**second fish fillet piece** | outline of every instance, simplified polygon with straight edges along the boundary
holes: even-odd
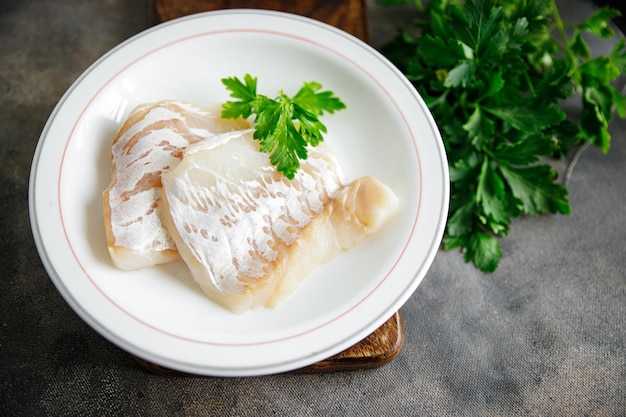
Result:
[[[210,298],[233,312],[243,312],[250,308],[274,306],[292,292],[300,281],[314,268],[342,251],[353,247],[372,231],[378,228],[395,210],[397,199],[391,190],[375,179],[367,177],[346,185],[338,161],[324,145],[309,149],[309,158],[303,161],[293,180],[287,179],[272,166],[266,153],[259,152],[258,143],[252,139],[252,130],[220,135],[189,147],[179,166],[162,176],[163,223],[170,232],[183,259],[189,267],[195,280]]]

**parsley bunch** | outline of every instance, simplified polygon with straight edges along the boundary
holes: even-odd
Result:
[[[323,87],[317,82],[306,82],[292,98],[280,91],[275,99],[257,93],[257,78],[246,73],[243,82],[236,77],[224,78],[222,82],[236,100],[223,103],[221,117],[226,118],[247,118],[254,114],[255,129],[253,137],[260,142],[260,150],[269,154],[271,163],[288,178],[292,180],[300,165],[299,161],[308,158],[306,145],[317,146],[323,139],[323,133],[327,133],[327,127],[318,119],[324,112],[333,113],[346,107],[344,103],[330,91],[318,91]]]
[[[396,39],[380,50],[404,72],[424,98],[441,130],[449,161],[451,188],[450,211],[443,243],[445,249],[461,248],[467,262],[473,262],[479,269],[490,272],[496,269],[502,255],[500,241],[508,232],[512,219],[524,214],[556,213],[570,214],[567,187],[557,182],[557,174],[548,163],[550,157],[562,157],[581,142],[590,141],[606,153],[610,146],[609,123],[615,110],[622,119],[626,114],[626,98],[613,87],[613,81],[626,70],[626,50],[623,39],[619,41],[608,56],[592,57],[583,36],[583,32],[604,38],[615,36],[608,22],[620,13],[610,8],[602,8],[582,23],[566,26],[553,0],[430,0],[426,6],[420,0],[412,0],[424,19],[417,23],[417,36],[401,30]],[[563,100],[577,96],[582,100],[582,112],[577,118],[569,117],[561,108]],[[378,0],[387,4],[406,3],[402,0]]]

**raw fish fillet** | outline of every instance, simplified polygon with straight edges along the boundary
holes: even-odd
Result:
[[[315,267],[356,244],[386,221],[395,211],[397,199],[390,189],[369,176],[345,186],[339,163],[324,145],[309,149],[309,158],[303,161],[293,180],[288,180],[271,165],[267,155],[260,152],[250,130],[219,135],[189,147],[179,165],[162,176],[163,222],[170,232],[183,259],[189,267],[195,280],[210,298],[234,312],[243,312],[250,308],[274,306],[292,292],[300,281]]]
[[[179,259],[175,244],[168,232],[163,226],[160,219],[160,204],[161,174],[179,164],[184,150],[191,144],[201,141],[216,134],[249,127],[248,122],[241,120],[221,120],[219,108],[210,109],[179,101],[164,101],[137,107],[117,132],[111,148],[111,161],[112,181],[103,194],[103,208],[107,244],[113,263],[120,269],[131,270]]]

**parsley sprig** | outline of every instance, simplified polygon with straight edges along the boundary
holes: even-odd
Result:
[[[299,161],[308,158],[307,145],[316,146],[323,141],[323,134],[327,132],[327,128],[318,118],[326,112],[331,113],[346,108],[345,104],[330,91],[320,91],[322,87],[318,82],[306,82],[294,96],[290,97],[281,90],[275,99],[257,93],[257,77],[246,74],[242,81],[236,77],[222,78],[222,83],[231,92],[230,96],[239,100],[223,102],[221,117],[226,118],[247,118],[255,114],[253,138],[259,141],[261,151],[269,154],[271,163],[288,178],[292,180],[300,165]]]
[[[609,123],[615,111],[623,119],[626,115],[626,97],[614,88],[613,83],[626,69],[626,48],[623,40],[619,40],[608,56],[592,57],[583,34],[607,38],[615,36],[609,21],[620,13],[608,7],[601,8],[582,23],[572,25],[564,23],[553,0],[430,0],[426,4],[419,0],[411,0],[421,14],[415,35],[401,29],[398,37],[381,49],[412,81],[427,103],[441,130],[449,161],[451,188],[450,211],[443,243],[445,249],[461,248],[466,261],[485,271],[495,271],[502,256],[501,239],[507,235],[512,219],[525,214],[555,213],[570,214],[567,188],[557,181],[557,174],[549,163],[551,157],[561,157],[583,142],[590,141],[605,153],[610,147]],[[576,96],[582,100],[582,111],[578,118],[563,112],[562,101]],[[378,0],[387,4],[406,4],[406,0]]]

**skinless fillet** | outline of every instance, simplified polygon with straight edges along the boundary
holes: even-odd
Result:
[[[248,128],[248,122],[241,120],[224,120],[220,118],[219,108],[210,109],[179,101],[163,101],[138,107],[128,118],[117,133],[111,148],[111,161],[112,181],[103,194],[103,207],[107,245],[113,262],[119,269],[130,270],[180,259],[175,244],[168,232],[163,226],[160,219],[161,174],[179,165],[184,148],[219,133]]]
[[[362,178],[344,186],[343,175],[335,158],[325,146],[310,148],[308,160],[304,160],[294,179],[289,181],[271,165],[267,155],[259,152],[257,142],[252,139],[252,130],[219,135],[189,147],[179,165],[162,176],[162,219],[172,236],[183,259],[189,267],[195,280],[212,300],[235,312],[263,306],[271,307],[286,297],[312,269],[344,250],[352,248],[384,223],[396,211],[397,197],[388,187],[371,177]]]

